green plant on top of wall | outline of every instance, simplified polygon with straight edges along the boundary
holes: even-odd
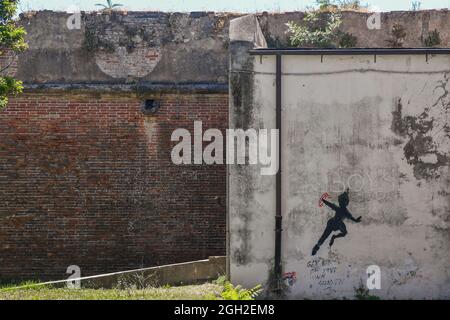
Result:
[[[417,1],[413,1],[411,5],[411,10],[414,11],[419,11],[421,8],[421,2]]]
[[[365,6],[361,5],[361,1],[357,0],[342,0],[338,1],[339,4],[339,8],[342,10],[361,11],[367,10],[367,5]]]
[[[352,34],[348,33],[341,33],[339,39],[339,47],[344,48],[349,48],[356,47],[357,43],[357,37]]]
[[[441,43],[440,33],[439,33],[436,29],[431,32],[430,32],[428,36],[424,41],[424,45],[427,47],[434,47],[440,45]]]
[[[317,0],[316,7],[306,11],[301,23],[290,21],[287,23],[290,45],[294,47],[317,47],[321,48],[350,47],[355,47],[357,43],[357,38],[350,34],[343,32],[339,29],[342,23],[342,17],[341,13],[346,7],[359,6],[359,2],[353,1],[338,2],[329,0]]]
[[[103,7],[103,10],[113,10],[114,8],[123,6],[123,4],[114,4],[113,5],[112,0],[107,0],[107,3],[105,4],[101,4],[99,3],[94,5]]]
[[[405,27],[402,25],[398,23],[394,24],[391,30],[391,38],[385,41],[393,48],[399,48],[403,47],[403,43],[406,36],[407,35]]]

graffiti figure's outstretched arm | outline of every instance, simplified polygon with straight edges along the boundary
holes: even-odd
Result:
[[[360,215],[358,218],[354,218],[352,214],[348,211],[347,210],[347,214],[346,217],[352,221],[357,223],[361,222],[362,217]]]
[[[339,207],[334,204],[324,199],[322,199],[323,203],[325,204],[332,209],[336,211],[338,208]]]

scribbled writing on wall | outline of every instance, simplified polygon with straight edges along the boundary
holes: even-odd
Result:
[[[336,263],[332,260],[319,258],[317,259],[308,260],[307,265],[309,271],[311,282],[315,284],[322,289],[329,289],[333,287],[343,285],[345,279],[338,273],[338,269]]]

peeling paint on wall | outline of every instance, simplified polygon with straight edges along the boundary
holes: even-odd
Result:
[[[359,56],[283,56],[282,187],[283,233],[282,246],[283,272],[296,272],[298,280],[285,290],[288,297],[325,299],[354,297],[359,286],[366,283],[368,266],[379,266],[381,273],[381,289],[370,290],[370,294],[385,298],[409,299],[448,298],[450,293],[444,284],[449,282],[450,177],[449,148],[449,94],[448,55],[440,55],[429,57],[405,54],[397,56],[380,56],[374,61],[373,57]],[[231,266],[231,278],[248,286],[270,282],[270,272],[263,273],[261,266],[263,260],[270,264],[274,254],[267,249],[274,244],[274,191],[265,194],[267,202],[259,201],[260,206],[248,205],[245,214],[257,217],[244,226],[253,232],[249,239],[254,259],[245,264]],[[350,188],[350,211],[357,216],[362,216],[361,223],[349,225],[345,239],[331,246],[325,241],[312,259],[311,251],[333,213],[318,206],[318,201],[326,191],[334,204],[345,188]],[[259,118],[274,118],[274,58],[256,56],[253,61],[253,108],[260,110]],[[237,194],[245,180],[240,180],[236,185],[238,171],[230,171],[230,195]],[[251,192],[252,201],[258,196],[262,186],[257,179],[252,179]],[[237,228],[243,233],[239,218],[229,222],[231,235]],[[270,230],[268,234],[255,237],[256,221],[259,229]],[[231,236],[231,254],[236,240]],[[235,210],[235,202],[230,202],[231,211]],[[258,214],[266,210],[272,214]]]
[[[438,98],[428,106],[424,107],[424,111],[415,116],[408,116],[402,117],[402,109],[403,107],[401,97],[396,103],[396,110],[392,113],[393,117],[391,129],[397,134],[402,137],[407,139],[407,143],[404,147],[404,153],[406,160],[414,169],[414,174],[417,179],[435,179],[440,177],[441,173],[441,168],[450,165],[450,123],[448,119],[450,112],[450,104],[448,88],[449,75],[445,74],[443,78],[435,88],[435,92],[439,94]]]

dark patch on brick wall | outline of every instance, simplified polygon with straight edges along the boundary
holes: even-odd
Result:
[[[11,100],[8,107],[0,116],[0,279],[64,279],[66,268],[73,264],[81,266],[82,275],[88,275],[206,258],[211,255],[225,255],[225,208],[217,203],[217,197],[225,198],[226,192],[225,165],[203,166],[178,166],[171,164],[170,153],[173,144],[170,140],[171,131],[177,128],[193,129],[193,120],[202,120],[205,130],[211,127],[224,129],[228,122],[228,100],[225,94],[160,95],[161,107],[158,113],[149,118],[140,112],[141,99],[134,94],[113,94],[31,92]]]

